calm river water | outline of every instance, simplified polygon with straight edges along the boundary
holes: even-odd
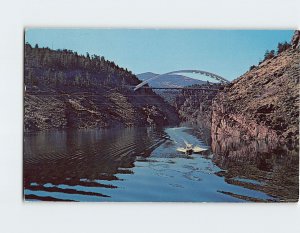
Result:
[[[286,147],[280,147],[261,142],[254,141],[245,143],[234,140],[223,140],[213,139],[211,145],[205,145],[196,135],[193,129],[183,127],[162,129],[150,128],[135,128],[99,130],[50,131],[26,134],[24,138],[24,192],[25,200],[102,201],[160,201],[219,202],[270,201],[296,201],[298,197],[298,165],[299,161],[298,152]],[[177,147],[183,146],[184,140],[208,149],[205,153],[199,154],[185,155],[176,151]]]

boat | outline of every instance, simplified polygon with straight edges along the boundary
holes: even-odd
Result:
[[[184,141],[186,146],[187,147],[180,147],[176,149],[178,151],[186,154],[199,153],[207,150],[208,149],[202,148],[199,146],[197,146],[193,147],[193,145]]]
[[[193,149],[194,154],[195,153],[199,153],[207,150],[208,149],[202,148],[199,146],[195,146]]]

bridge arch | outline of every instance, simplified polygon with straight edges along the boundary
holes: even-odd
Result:
[[[148,83],[149,83],[149,81],[162,77],[164,75],[178,74],[183,73],[191,73],[203,75],[210,77],[216,80],[221,82],[222,83],[228,83],[230,82],[226,79],[216,74],[209,72],[201,70],[179,70],[177,71],[173,71],[166,73],[158,75],[154,77],[148,79],[142,82],[135,87],[134,90],[135,91],[137,90]]]

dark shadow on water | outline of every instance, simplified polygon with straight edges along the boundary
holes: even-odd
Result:
[[[82,190],[78,189],[83,187],[104,188],[118,188],[115,186],[104,182],[118,179],[117,174],[132,174],[131,169],[134,165],[137,155],[147,157],[155,147],[166,141],[166,136],[163,131],[149,128],[126,128],[128,129],[91,130],[49,131],[26,134],[24,138],[24,179],[25,199],[34,199],[36,192],[44,192],[49,194],[49,196],[36,198],[39,200],[60,200],[60,198],[49,197],[51,192],[84,195],[88,195],[100,197],[108,197],[106,195],[96,192]],[[68,200],[68,198],[62,195],[61,199]],[[80,187],[75,189],[74,187]]]
[[[262,191],[267,194],[276,198],[280,201],[298,201],[299,191],[299,151],[286,145],[280,145],[277,143],[268,142],[261,140],[243,141],[237,138],[221,138],[213,137],[211,146],[213,154],[212,160],[219,167],[224,170],[216,174],[225,177],[226,182],[232,184],[245,187],[250,189]]]

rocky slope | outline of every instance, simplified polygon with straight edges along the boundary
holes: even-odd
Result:
[[[203,139],[207,139],[210,137],[211,127],[212,102],[216,95],[217,91],[193,90],[182,90],[176,97],[174,105],[180,117],[181,121],[191,123],[193,127],[197,128],[199,132],[199,136]],[[190,86],[195,88],[199,87],[203,88],[220,89],[220,84],[203,84],[201,85],[196,85]]]
[[[151,90],[141,90],[134,92],[128,85],[136,85],[141,82],[130,72],[101,57],[95,56],[82,56],[67,50],[59,51],[50,50],[49,48],[33,48],[28,44],[25,45],[25,66],[24,71],[25,75],[24,80],[25,89],[24,96],[24,131],[33,131],[50,129],[83,128],[124,127],[133,126],[162,125],[177,124],[179,119],[174,107],[171,106]]]
[[[273,57],[264,61],[234,81],[215,97],[212,106],[212,136],[218,135],[218,137],[233,136],[245,139],[253,138],[284,142],[294,143],[298,145],[299,135],[299,86],[300,66],[299,31],[296,31],[291,43],[292,47]]]

